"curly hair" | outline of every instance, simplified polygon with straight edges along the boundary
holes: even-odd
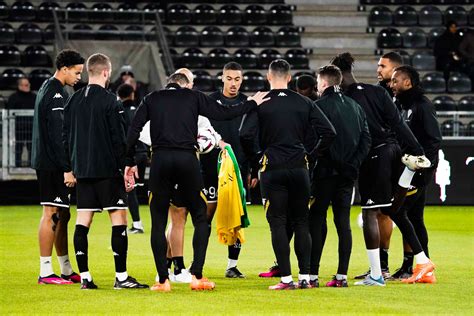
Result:
[[[355,61],[354,57],[349,52],[346,52],[339,54],[331,60],[331,64],[337,66],[341,71],[342,72],[351,72],[352,69]]]
[[[59,71],[62,67],[71,67],[75,65],[79,65],[84,64],[85,60],[77,51],[69,49],[65,49],[65,50],[60,51],[56,58],[55,65],[56,63],[56,67]]]

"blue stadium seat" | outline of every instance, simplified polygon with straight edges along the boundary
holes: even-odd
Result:
[[[174,45],[177,46],[191,47],[195,47],[199,46],[199,34],[195,28],[188,26],[183,26],[178,29],[175,34],[174,41]]]
[[[446,83],[443,74],[439,72],[434,72],[426,74],[422,79],[421,82],[422,86],[427,93],[445,93],[446,91]]]
[[[208,5],[198,5],[194,10],[192,18],[193,22],[193,23],[197,24],[206,25],[212,25],[216,24],[216,20],[217,16],[215,9],[212,6]]]
[[[168,7],[166,17],[166,22],[170,24],[189,24],[193,21],[191,20],[192,16],[190,9],[186,6],[181,4],[175,4]]]
[[[241,91],[243,92],[247,92],[262,91],[267,90],[267,86],[266,79],[258,72],[250,71],[245,73],[244,73],[241,87]]]
[[[0,42],[3,43],[14,43],[15,41],[15,31],[13,27],[9,24],[0,22]]]
[[[451,72],[448,81],[447,85],[447,89],[449,93],[467,93],[471,92],[472,88],[471,82],[470,78],[466,75],[462,73],[456,72]]]
[[[388,7],[384,6],[377,6],[373,8],[372,8],[369,15],[368,20],[370,22],[368,22],[370,26],[388,26],[392,25],[393,19],[392,13],[391,11]]]
[[[3,1],[0,1],[0,20],[2,20],[2,21],[7,19],[9,15],[9,7],[7,3]]]
[[[377,39],[377,43],[378,47],[383,48],[398,48],[402,47],[402,36],[398,30],[393,28],[389,28],[385,29],[382,29],[379,33]]]
[[[193,72],[194,76],[194,85],[193,89],[196,90],[206,92],[211,92],[215,90],[214,88],[214,84],[212,76],[206,71],[202,70],[197,70]]]
[[[285,54],[285,59],[291,64],[294,69],[305,69],[309,68],[309,60],[305,51],[301,49],[289,49]]]
[[[18,29],[16,30],[15,35],[16,42],[22,44],[38,44],[42,43],[42,31],[39,26],[33,23],[27,23],[20,25]]]
[[[275,42],[274,35],[271,29],[267,27],[262,26],[254,29],[250,34],[250,44],[251,46],[260,47],[270,47],[275,45]]]
[[[43,67],[52,67],[52,60],[49,54],[43,46],[34,45],[32,46],[28,46],[24,51],[22,55],[22,65],[32,67],[30,66]]]
[[[468,25],[468,15],[466,10],[462,6],[454,5],[456,6],[451,6],[446,9],[444,14],[444,18],[446,22],[452,20],[457,22],[458,26]]]
[[[215,26],[209,26],[205,28],[201,31],[200,38],[200,46],[205,47],[220,47],[224,46],[224,35],[221,29]]]
[[[444,27],[437,27],[439,28],[434,28],[429,31],[428,36],[428,45],[426,45],[430,48],[433,48],[437,38],[439,37],[445,32],[446,28]]]
[[[436,70],[436,61],[434,56],[431,52],[421,51],[416,51],[412,56],[412,66],[419,71],[432,71]]]
[[[276,46],[283,47],[300,47],[301,45],[301,37],[298,28],[291,26],[283,26],[276,32],[275,37],[275,42]]]
[[[88,14],[85,10],[87,9],[86,5],[81,2],[71,2],[66,5],[67,12],[66,15],[68,21],[73,22],[77,22],[88,21]]]
[[[45,80],[49,79],[52,75],[48,70],[44,69],[36,69],[32,71],[31,71],[28,77],[30,81],[32,90],[38,90],[41,86]]]
[[[94,31],[91,26],[90,26],[86,24],[77,24],[79,25],[75,25],[69,33],[69,39],[76,40],[94,40],[95,38]]]
[[[271,7],[268,13],[267,17],[267,21],[269,25],[292,25],[293,21],[292,10],[291,6],[287,5],[283,5],[279,4],[280,5],[275,5]]]
[[[37,13],[38,20],[42,21],[46,21],[53,22],[53,15],[52,10],[55,10],[61,8],[59,4],[57,2],[53,1],[46,1],[44,2],[39,5]],[[60,21],[64,19],[64,13],[62,12],[57,11],[56,13]]]
[[[465,96],[460,99],[458,105],[458,110],[461,111],[474,111],[474,96],[470,95],[471,96]]]
[[[8,68],[10,69],[5,69],[1,75],[0,80],[0,90],[15,90],[17,87],[17,79],[25,77],[25,75],[22,70],[14,68]]]
[[[137,13],[138,9],[136,5],[132,2],[121,3],[117,8],[118,12],[114,14],[116,22],[117,21],[129,23],[136,23],[140,22],[141,18],[141,13]]]
[[[443,24],[443,14],[439,8],[435,6],[429,5],[431,6],[426,6],[421,9],[418,14],[418,24],[421,26],[439,26]]]
[[[456,102],[453,98],[449,96],[443,95],[444,96],[440,96],[433,98],[432,102],[435,107],[436,111],[455,111],[457,110],[457,106]]]
[[[217,48],[211,50],[208,55],[206,64],[207,68],[215,69],[219,69],[223,68],[223,66],[232,60],[232,55],[226,50],[222,48]]]
[[[31,2],[25,1],[17,1],[12,4],[9,13],[10,20],[15,21],[32,21],[36,19],[36,12],[35,8]]]
[[[409,6],[402,6],[393,11],[393,21],[395,25],[400,26],[410,26],[417,25],[418,21],[418,16],[416,11],[413,7]]]
[[[245,28],[238,26],[234,27],[233,27],[228,30],[225,36],[225,42],[226,46],[237,47],[248,47],[249,45],[249,38],[250,38],[249,34]]]
[[[218,24],[227,25],[240,25],[242,22],[242,17],[243,15],[241,11],[238,6],[232,5],[225,5],[220,8],[218,13],[217,16],[217,22]]]
[[[10,45],[6,46],[0,46],[0,66],[19,66],[21,62],[21,55],[19,49],[15,46]]]
[[[243,24],[252,25],[258,25],[267,24],[267,13],[263,6],[257,5],[249,5],[249,6],[245,8],[242,20]]]
[[[206,64],[206,57],[202,51],[200,49],[196,48],[190,48],[188,49],[187,49],[181,54],[180,59],[180,63],[181,67],[192,68],[190,69],[199,68],[205,68]]]
[[[264,49],[266,50],[262,50],[260,54],[260,68],[265,69],[267,69],[273,60],[283,58],[283,55],[278,51],[274,49]]]
[[[427,38],[425,33],[422,29],[416,28],[411,28],[406,30],[403,34],[403,47],[406,48],[423,48],[427,46]]]
[[[249,49],[244,48],[242,49],[236,50],[234,54],[234,61],[238,63],[245,69],[254,69],[258,67],[259,62],[259,58],[253,51]]]

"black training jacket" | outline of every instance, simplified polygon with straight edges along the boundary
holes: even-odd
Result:
[[[275,89],[270,91],[268,95],[271,99],[247,115],[240,132],[241,142],[245,152],[253,161],[258,153],[254,153],[254,139],[259,136],[259,145],[262,151],[263,157],[261,162],[262,166],[268,169],[285,168],[292,168],[306,166],[306,151],[304,145],[307,133],[317,133],[315,146],[309,152],[310,156],[316,157],[329,147],[336,135],[334,128],[322,111],[308,98],[288,89]]]
[[[63,111],[68,95],[65,91],[60,81],[53,76],[44,82],[40,88],[36,97],[33,123],[31,164],[32,168],[37,170],[64,171],[69,171],[69,165],[64,151],[62,139]]]
[[[64,113],[63,139],[66,152],[70,160],[73,173],[78,178],[109,178],[119,176],[123,173],[125,152],[125,127],[124,110],[121,102],[117,100],[116,95],[96,84],[92,84],[80,89],[71,96],[66,105]]]
[[[180,87],[178,84],[168,84],[166,88],[149,94],[144,98],[137,110],[128,133],[127,144],[127,165],[131,166],[135,164],[133,158],[135,151],[134,147],[141,131],[146,122],[150,120],[150,131],[153,150],[167,149],[172,150],[190,150],[195,151],[197,147],[197,126],[198,116],[201,115],[213,120],[224,120],[239,116],[257,107],[256,101],[246,101],[238,105],[225,107],[221,105],[208,96],[198,91]]]
[[[135,102],[130,100],[125,100],[127,101],[122,101],[122,104],[124,108],[125,114],[124,116],[125,120],[125,134],[127,135],[129,129],[132,121],[135,115],[137,108]],[[136,148],[135,147],[136,152],[135,159],[138,161],[142,161],[147,159],[148,155],[148,150],[147,145],[140,141],[137,141]]]
[[[387,91],[382,87],[374,85],[362,83],[353,83],[345,89],[344,93],[353,99],[364,109],[367,119],[369,129],[372,139],[372,148],[388,143],[394,143],[398,140],[406,144],[406,153],[414,155],[424,155],[423,149],[413,134],[403,120],[400,113],[393,102]]]
[[[400,93],[396,98],[396,102],[402,108],[402,116],[423,148],[426,156],[433,165],[428,169],[417,173],[413,182],[416,185],[427,185],[429,182],[438,164],[438,153],[441,145],[442,137],[440,127],[438,122],[435,108],[429,99],[425,96],[421,90],[413,88]],[[402,148],[406,145],[402,143]]]
[[[370,150],[371,144],[371,138],[367,122],[366,116],[362,108],[352,99],[339,92],[339,87],[332,86],[326,89],[319,100],[315,103],[324,113],[336,130],[337,135],[330,147],[323,152],[322,156],[318,159],[314,173],[314,178],[322,178],[338,174],[356,180],[360,166]]]

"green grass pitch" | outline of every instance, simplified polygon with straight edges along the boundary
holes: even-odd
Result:
[[[273,292],[268,290],[268,286],[277,283],[278,279],[258,279],[258,273],[265,270],[273,263],[274,257],[271,247],[269,230],[262,207],[253,206],[248,210],[252,225],[246,231],[247,242],[243,245],[238,267],[248,278],[239,280],[223,278],[227,262],[227,248],[218,243],[214,229],[210,240],[204,274],[217,283],[213,292],[192,292],[186,284],[173,284],[171,293],[157,293],[147,290],[113,290],[114,273],[113,258],[110,246],[110,226],[107,214],[97,214],[89,234],[90,260],[91,272],[99,289],[94,291],[81,291],[78,285],[57,286],[36,284],[39,271],[37,231],[41,210],[39,206],[0,207],[0,314],[49,314],[53,313],[70,314],[179,314],[339,314],[343,313],[364,314],[473,314],[474,246],[473,241],[474,207],[427,207],[425,216],[430,238],[430,250],[433,260],[437,265],[436,275],[439,283],[432,285],[423,284],[407,285],[397,282],[389,282],[385,288],[359,287],[353,286],[352,276],[366,270],[368,265],[362,234],[356,223],[356,217],[360,210],[359,206],[352,209],[353,246],[349,272],[350,288],[322,288],[317,289]],[[141,213],[146,229],[145,235],[129,235],[128,272],[140,281],[152,284],[156,275],[149,240],[150,225],[148,207],[142,205]],[[320,276],[322,285],[334,275],[337,265],[337,238],[332,220],[332,213],[328,211],[328,238],[322,258]],[[401,236],[396,228],[392,238],[390,257],[390,265],[392,272],[400,265],[402,259]],[[188,266],[192,256],[191,242],[192,228],[189,219],[186,233],[185,260]],[[75,214],[73,209],[69,229],[70,253],[73,254],[72,240]],[[293,272],[297,276],[295,255],[291,255]],[[53,253],[54,271],[59,274],[59,266]],[[72,254],[71,259],[76,270],[75,258]]]

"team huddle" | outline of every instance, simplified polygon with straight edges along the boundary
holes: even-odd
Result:
[[[110,59],[102,54],[93,54],[86,61],[77,51],[65,50],[57,54],[55,75],[44,82],[36,98],[33,130],[32,167],[37,171],[43,215],[39,227],[40,267],[39,284],[81,284],[81,289],[96,289],[88,263],[88,234],[95,212],[108,211],[112,227],[111,243],[116,271],[114,289],[142,289],[150,287],[127,274],[128,233],[144,232],[137,214],[136,186],[143,183],[146,149],[141,142],[144,128],[149,130],[149,141],[152,151],[148,184],[151,221],[151,244],[157,275],[152,291],[170,292],[172,282],[189,283],[192,290],[213,290],[216,284],[202,275],[213,218],[217,208],[218,184],[217,164],[220,150],[231,145],[248,191],[259,183],[277,264],[258,276],[282,278],[269,290],[306,289],[319,287],[319,265],[327,233],[327,209],[331,203],[339,241],[339,261],[336,274],[326,287],[348,287],[347,275],[352,246],[350,215],[354,184],[358,181],[361,200],[364,236],[370,268],[354,285],[385,286],[387,278],[409,283],[435,283],[434,267],[428,252],[428,236],[423,220],[426,188],[437,166],[441,135],[433,105],[423,94],[418,73],[414,68],[402,64],[402,58],[396,53],[383,54],[378,65],[379,85],[359,83],[352,73],[354,58],[348,53],[337,55],[330,64],[319,69],[317,77],[303,76],[296,83],[297,92],[288,88],[291,78],[291,65],[283,59],[274,60],[267,71],[270,92],[258,92],[249,98],[240,92],[243,69],[238,63],[230,62],[223,67],[222,90],[209,95],[193,90],[193,73],[187,69],[179,69],[169,77],[165,88],[145,95],[137,109],[133,105],[133,86],[122,85],[117,90],[118,97],[107,89],[112,71]],[[388,250],[393,220],[399,228],[404,239],[404,260],[400,269],[391,276],[388,267]],[[74,235],[74,248],[79,274],[73,271],[68,257],[67,226],[70,218],[69,198],[72,187],[76,187],[77,213]],[[188,212],[194,225],[192,265],[186,270],[183,255],[184,229]],[[228,247],[228,264],[224,275],[229,278],[245,278],[237,267],[241,246],[241,239]],[[88,75],[88,85],[68,97],[63,86],[74,86],[80,79],[84,66]],[[214,140],[215,149],[198,146],[198,127],[205,129]],[[291,276],[290,243],[293,236],[299,271],[297,282]],[[60,277],[53,272],[51,260],[53,244],[62,270]],[[134,225],[127,231],[127,210],[130,205]]]

